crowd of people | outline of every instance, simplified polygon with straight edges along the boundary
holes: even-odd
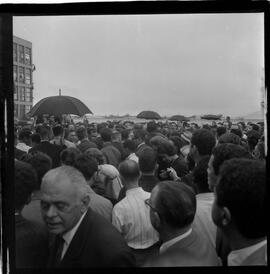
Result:
[[[63,123],[52,119],[23,127],[15,128],[15,194],[16,268],[80,268],[103,267],[158,267],[267,265],[266,181],[264,123],[252,123],[223,121],[200,125],[190,122],[179,123],[150,121],[141,124],[129,121],[109,121],[102,123]]]

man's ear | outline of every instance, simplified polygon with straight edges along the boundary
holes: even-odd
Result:
[[[153,227],[157,229],[160,227],[161,222],[159,214],[157,212],[153,212],[154,218],[154,222]]]
[[[222,208],[221,219],[222,217],[221,222],[222,226],[224,226],[224,227],[230,224],[231,222],[231,214],[228,208],[226,207],[224,207]]]
[[[88,210],[89,205],[90,201],[90,197],[89,194],[88,194],[84,195],[84,196],[81,201],[82,203],[81,212],[83,213]]]

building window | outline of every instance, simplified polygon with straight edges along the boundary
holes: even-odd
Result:
[[[25,48],[25,64],[27,65],[31,65],[31,49],[26,47]]]
[[[18,86],[14,85],[14,100],[18,100]]]
[[[20,89],[21,101],[25,101],[25,87],[20,87]]]
[[[18,113],[19,115],[18,110],[18,104],[14,104],[14,116],[17,117],[18,117]]]
[[[27,84],[31,84],[31,73],[30,69],[26,68],[25,69],[25,83]]]
[[[31,105],[25,105],[25,114],[27,114],[31,109]]]
[[[17,44],[15,43],[13,43],[13,61],[17,62]]]
[[[14,81],[16,81],[17,83],[18,80],[17,67],[15,64],[13,67],[13,75]]]
[[[20,105],[20,118],[23,119],[24,119],[25,111],[25,105]]]
[[[19,61],[20,63],[24,63],[24,47],[21,45],[19,45]]]
[[[31,89],[30,88],[26,88],[25,91],[25,101],[27,102],[31,102],[32,101],[31,98]]]
[[[19,81],[20,83],[24,83],[25,79],[24,78],[24,67],[19,67]]]

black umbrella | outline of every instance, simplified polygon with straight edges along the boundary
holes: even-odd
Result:
[[[58,116],[64,114],[74,114],[80,116],[82,116],[86,114],[93,114],[91,110],[83,103],[78,99],[73,97],[68,96],[64,96],[58,95],[60,96],[52,96],[44,98],[37,103],[33,107],[28,114],[28,115],[33,116],[45,114],[49,114],[51,115]]]
[[[157,112],[151,111],[144,111],[140,112],[136,117],[138,118],[145,119],[161,119],[161,117]]]
[[[189,118],[186,117],[182,115],[174,115],[170,117],[169,120],[174,121],[189,121]]]

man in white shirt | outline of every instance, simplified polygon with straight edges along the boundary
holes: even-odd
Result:
[[[229,243],[231,250],[228,256],[228,266],[251,265],[267,265],[267,224],[266,201],[266,170],[265,164],[259,161],[247,159],[231,159],[224,162],[220,168],[218,180],[215,190],[215,198],[212,210],[212,217],[215,224],[219,227]]]
[[[145,204],[145,200],[150,198],[150,193],[145,191],[140,187],[138,185],[138,181],[140,174],[138,164],[134,161],[130,160],[126,160],[119,164],[119,170],[122,182],[126,189],[126,197],[116,204],[113,209],[112,216],[112,223],[120,232],[125,239],[129,247],[131,247],[136,258],[136,266],[141,266],[146,259],[158,250],[157,242],[159,238],[157,232],[153,227],[150,220],[149,207]]]
[[[31,138],[32,132],[30,130],[26,129],[22,129],[19,133],[18,139],[19,141],[16,146],[16,148],[27,153],[28,153],[29,149],[31,149]]]
[[[202,234],[198,233],[197,229],[192,228],[192,222],[193,222],[196,210],[196,199],[195,194],[191,188],[183,183],[170,181],[162,181],[154,187],[151,193],[151,198],[146,202],[150,208],[150,216],[151,222],[154,227],[159,233],[162,244],[160,248],[160,255],[148,261],[145,266],[156,267],[169,267],[192,266],[216,266],[220,264],[215,249],[211,245],[209,239]]]
[[[134,141],[129,139],[125,141],[124,140],[123,147],[125,152],[127,156],[126,159],[136,161],[134,162],[138,163],[138,157],[135,153],[136,149],[136,145]]]

